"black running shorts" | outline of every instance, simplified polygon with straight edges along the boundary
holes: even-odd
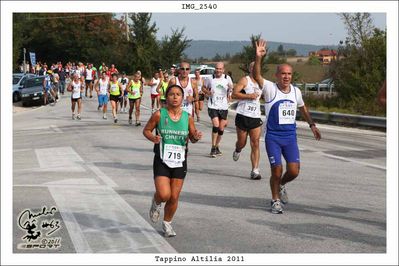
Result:
[[[120,100],[120,95],[114,96],[116,95],[110,95],[110,101],[112,101],[119,102]]]
[[[210,117],[212,119],[216,117],[218,117],[218,118],[223,120],[227,120],[228,110],[218,110],[210,108],[208,108],[208,114]]]
[[[241,130],[248,131],[252,129],[260,127],[263,123],[261,119],[262,118],[253,118],[242,115],[243,114],[236,114],[235,123],[236,127],[240,128]]]
[[[158,176],[165,176],[170,178],[183,179],[186,177],[187,171],[187,161],[186,159],[183,163],[183,167],[175,168],[171,168],[166,165],[157,154],[156,156],[155,154],[153,164],[153,169],[154,179]]]

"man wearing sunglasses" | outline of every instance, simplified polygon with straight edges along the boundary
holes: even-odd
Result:
[[[196,99],[197,101],[198,94],[197,83],[195,79],[191,79],[189,76],[190,70],[190,64],[187,62],[181,62],[180,64],[179,73],[177,77],[172,77],[169,82],[169,87],[170,85],[174,85],[176,84],[183,88],[184,92],[184,97],[182,105],[182,109],[194,117],[194,111],[193,104]]]
[[[210,155],[213,159],[214,157],[223,155],[219,148],[224,129],[227,124],[227,119],[229,103],[231,99],[231,92],[233,88],[233,84],[231,79],[228,75],[224,74],[224,62],[218,62],[215,67],[215,73],[210,79],[206,79],[203,90],[204,93],[209,97],[208,102],[208,114],[211,118],[213,127],[212,130],[212,146]]]

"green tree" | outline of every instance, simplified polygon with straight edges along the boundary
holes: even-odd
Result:
[[[272,52],[268,54],[266,58],[266,63],[269,64],[281,64],[286,63],[286,58],[281,56],[278,52]]]
[[[345,45],[342,49],[342,54],[346,56],[334,62],[331,67],[330,72],[335,81],[335,88],[338,93],[338,96],[343,107],[350,108],[356,112],[367,114],[375,114],[381,112],[375,100],[379,89],[381,85],[386,78],[386,30],[381,30],[374,27],[370,33],[370,24],[369,15],[356,13],[347,15],[344,21],[348,30],[348,37]]]
[[[151,23],[152,13],[133,13],[128,15],[132,21],[132,23],[129,28],[131,32],[131,42],[130,42],[132,58],[132,63],[134,66],[135,70],[141,70],[143,74],[147,76],[151,76],[155,69],[161,64],[161,60],[159,57],[159,45],[156,39],[156,34],[157,30],[155,22]]]
[[[297,52],[296,50],[291,48],[292,49],[287,50],[286,53],[287,56],[296,56]]]
[[[317,57],[319,56],[311,55],[308,60],[307,63],[309,65],[320,65],[322,64],[319,58]]]
[[[278,55],[285,56],[285,52],[284,48],[282,44],[280,44],[277,49],[277,53]]]
[[[167,68],[174,63],[181,61],[185,55],[183,53],[186,48],[189,47],[192,40],[187,38],[184,33],[185,29],[184,26],[180,31],[179,29],[173,30],[172,28],[172,32],[171,36],[164,36],[160,45],[160,51],[161,65],[165,68]]]

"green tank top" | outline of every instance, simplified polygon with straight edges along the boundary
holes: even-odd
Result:
[[[119,82],[115,82],[115,83],[111,81],[110,82],[110,94],[114,96],[119,96],[121,94],[119,86]]]
[[[181,117],[178,121],[173,121],[170,117],[166,108],[160,108],[160,121],[157,127],[158,132],[162,139],[159,146],[159,155],[163,162],[168,166],[172,168],[182,167],[185,160],[185,152],[189,130],[189,116],[187,112],[182,112]]]
[[[132,84],[130,88],[132,92],[131,94],[129,91],[128,96],[128,98],[131,99],[137,99],[141,97],[140,89],[141,87],[141,81],[138,81],[136,84],[132,79]]]
[[[162,81],[161,87],[160,88],[162,92],[161,91],[161,95],[160,99],[162,100],[166,100],[166,95],[165,95],[167,87],[168,87],[168,81],[164,82],[166,81]]]

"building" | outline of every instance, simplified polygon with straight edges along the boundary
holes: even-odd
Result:
[[[337,58],[337,51],[332,49],[323,49],[315,52],[314,51],[309,53],[309,56],[317,56],[322,63],[323,64],[327,65],[331,63],[331,61],[336,60]]]

